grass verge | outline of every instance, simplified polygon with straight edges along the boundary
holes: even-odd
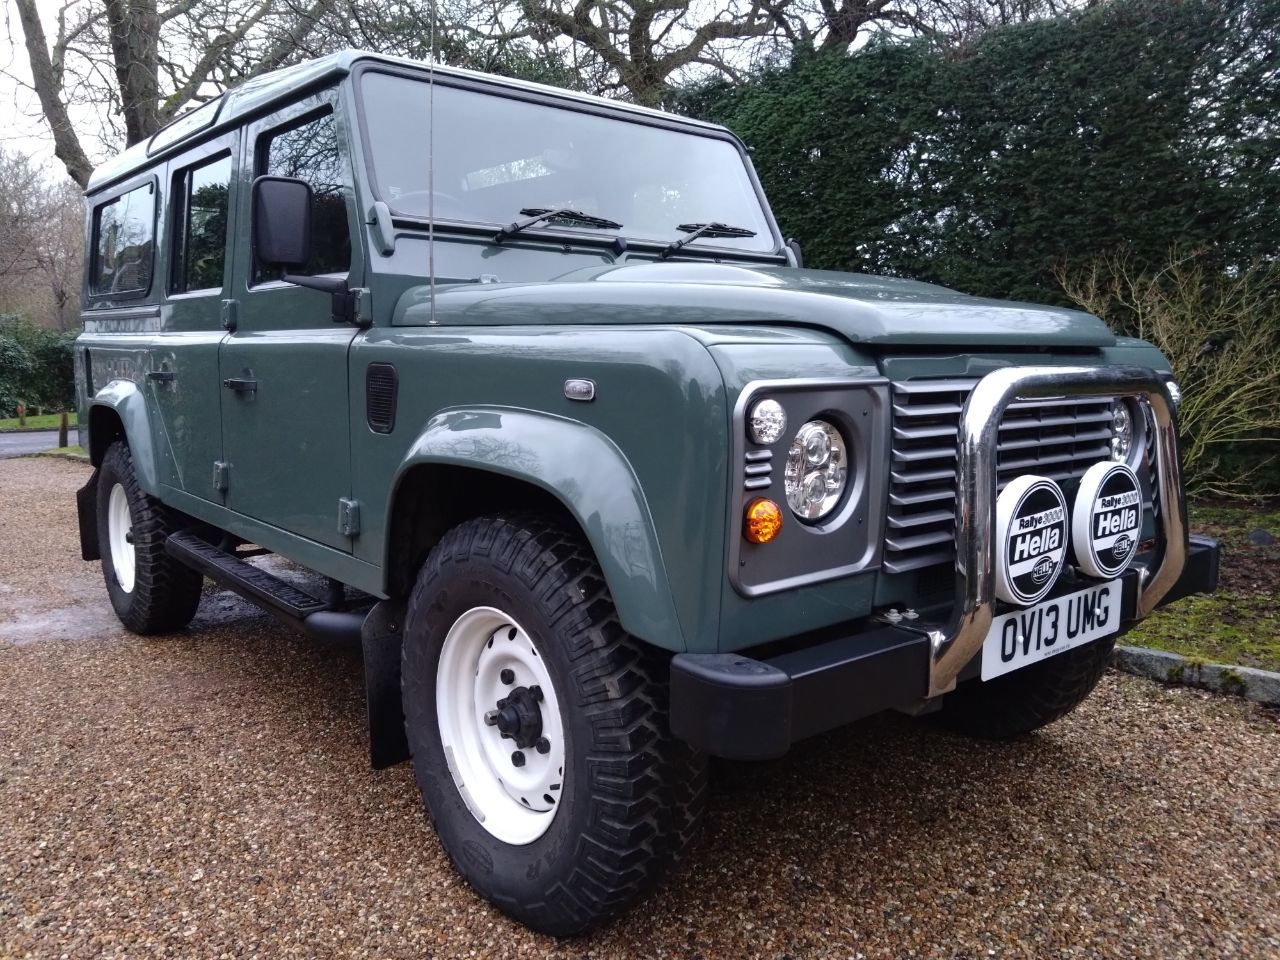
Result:
[[[64,448],[54,447],[31,454],[32,456],[51,457],[62,457],[77,460],[88,460],[88,455],[82,446],[75,445],[71,445]]]
[[[1185,598],[1155,613],[1128,633],[1121,642],[1174,652],[1197,660],[1280,671],[1280,544],[1261,545],[1250,542],[1249,533],[1260,528],[1280,540],[1280,510],[1273,505],[1244,505],[1215,502],[1190,505],[1190,529],[1219,538],[1223,550],[1219,592]]]
[[[28,415],[25,419],[25,426],[20,426],[18,418],[0,419],[0,432],[8,432],[22,430],[49,429],[59,429],[61,413],[40,415]],[[73,412],[68,415],[69,427],[73,429],[77,426],[77,414]]]

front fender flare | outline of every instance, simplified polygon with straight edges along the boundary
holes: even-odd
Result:
[[[433,416],[401,462],[392,492],[392,503],[405,473],[418,465],[448,465],[485,470],[533,484],[557,498],[576,519],[587,538],[602,569],[623,627],[630,633],[663,648],[681,652],[685,646],[655,528],[643,490],[623,452],[605,434],[579,421],[523,409],[478,406],[445,410]]]
[[[90,430],[91,454],[97,452],[97,443],[92,434],[93,412],[96,408],[108,408],[114,411],[120,421],[131,452],[135,472],[140,486],[147,494],[158,497],[160,492],[158,465],[145,398],[135,381],[118,379],[111,381],[100,389],[90,401]],[[94,456],[94,465],[100,464],[100,457]]]

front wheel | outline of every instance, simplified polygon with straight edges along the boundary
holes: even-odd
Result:
[[[97,510],[98,535],[104,579],[112,606],[123,625],[137,634],[171,633],[187,625],[194,616],[201,598],[202,576],[166,554],[165,539],[180,526],[173,513],[163,503],[145,493],[138,483],[128,445],[118,440],[106,452],[99,472]]]
[[[407,734],[416,778],[442,843],[457,869],[480,894],[513,917],[538,930],[560,936],[582,932],[635,902],[675,859],[703,805],[706,789],[705,759],[671,737],[666,718],[666,657],[629,636],[621,627],[598,566],[581,537],[552,523],[535,519],[483,518],[466,522],[445,535],[425,562],[409,605],[403,650],[402,681]]]
[[[965,682],[945,698],[941,710],[929,716],[932,721],[955,732],[982,739],[1007,740],[1029,733],[1062,717],[1077,707],[1093,691],[1109,663],[1115,641],[1113,637],[1096,641],[985,682],[976,679]]]

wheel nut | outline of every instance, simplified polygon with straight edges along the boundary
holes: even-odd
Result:
[[[490,710],[485,713],[483,718],[486,725],[493,726],[497,724],[499,715],[497,710]]]
[[[513,684],[515,679],[514,672],[510,669],[503,669],[500,674],[500,679],[503,684],[508,685]]]
[[[548,739],[544,737],[537,739],[535,746],[535,748],[539,754],[545,754],[549,752],[550,748],[550,744]]]
[[[514,767],[523,767],[526,759],[524,753],[521,751],[514,751],[511,758]]]
[[[543,700],[543,694],[539,685],[533,685],[528,688],[530,694],[534,700],[539,702]]]

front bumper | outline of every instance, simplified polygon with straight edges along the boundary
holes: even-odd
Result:
[[[735,655],[678,655],[672,664],[672,727],[677,736],[716,755],[765,758],[783,753],[794,740],[887,708],[921,703],[949,692],[969,672],[995,617],[995,512],[997,497],[997,436],[1006,408],[1016,399],[1080,396],[1133,397],[1145,406],[1151,422],[1158,510],[1158,547],[1126,570],[1122,621],[1133,623],[1175,597],[1214,588],[1217,577],[1217,544],[1197,539],[1195,563],[1188,538],[1173,405],[1164,380],[1151,369],[1132,367],[1014,367],[997,370],[983,377],[966,399],[958,426],[955,523],[955,598],[946,623],[878,627],[842,637],[822,637],[800,649],[763,661]],[[1068,578],[1060,589],[1079,589]]]
[[[890,708],[911,708],[925,700],[932,641],[927,630],[880,624],[860,631],[846,633],[762,661],[735,654],[678,654],[671,664],[671,727],[675,736],[712,755],[738,759],[767,759],[783,755],[795,742]],[[1183,573],[1162,600],[1160,606],[1192,594],[1212,592],[1218,583],[1219,544],[1208,537],[1191,536]],[[1140,567],[1132,567],[1122,574],[1121,633],[1138,622]],[[1065,575],[1050,597],[1073,592],[1089,583]],[[981,657],[974,657],[959,674],[959,681],[976,675]]]

